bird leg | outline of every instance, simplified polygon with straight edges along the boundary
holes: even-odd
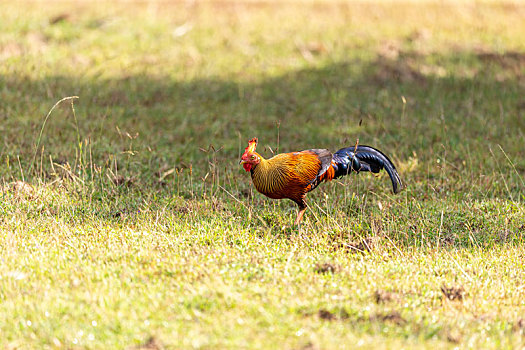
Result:
[[[306,206],[304,207],[300,207],[295,223],[296,226],[300,224],[301,221],[305,211],[306,211],[307,207]]]

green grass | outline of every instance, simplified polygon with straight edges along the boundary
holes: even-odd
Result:
[[[130,3],[0,2],[0,179],[0,348],[193,348],[308,349],[371,348],[519,348],[525,346],[524,204],[525,60],[525,5],[510,2],[410,3],[369,2],[327,3]],[[309,195],[309,207],[301,229],[294,228],[295,204],[285,201],[272,201],[255,192],[249,177],[238,164],[240,153],[254,135],[263,154],[324,147],[333,150],[359,142],[380,148],[394,160],[408,189],[392,196],[388,179],[362,174],[323,185]],[[56,102],[67,96],[79,96],[62,102],[44,120]]]

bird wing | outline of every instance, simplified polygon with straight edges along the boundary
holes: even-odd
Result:
[[[297,189],[302,188],[308,192],[317,186],[323,180],[322,175],[327,173],[327,170],[330,169],[332,155],[328,150],[320,149],[313,149],[297,152],[278,154],[267,161],[267,167],[271,169],[265,181],[261,180],[262,183],[271,183],[276,184],[275,188],[261,191],[266,194],[272,192],[277,192],[286,188],[297,186]]]
[[[315,172],[309,171],[310,172],[303,177],[306,181],[308,192],[316,188],[323,179],[323,176],[327,171],[330,167],[332,162],[332,155],[330,151],[325,149],[310,149],[298,153],[304,154],[305,161],[300,163],[313,164],[311,163],[316,163],[312,160],[317,159],[317,166]]]
[[[312,153],[316,155],[321,163],[321,168],[316,176],[320,176],[326,172],[330,166],[332,161],[332,154],[329,150],[325,149],[309,149],[302,152],[311,153]]]

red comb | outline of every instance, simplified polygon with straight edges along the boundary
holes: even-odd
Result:
[[[253,138],[248,142],[249,144],[245,149],[244,155],[245,154],[256,152],[255,151],[258,141],[258,139],[257,138]]]

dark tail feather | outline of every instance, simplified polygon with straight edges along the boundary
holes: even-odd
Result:
[[[335,174],[334,179],[348,174],[353,171],[357,172],[362,171],[368,171],[374,173],[378,173],[380,170],[385,169],[389,175],[392,182],[394,193],[398,193],[403,189],[403,185],[399,175],[394,165],[387,156],[380,151],[370,146],[358,145],[356,153],[354,146],[341,149],[333,154],[333,159],[337,166],[335,170]]]

